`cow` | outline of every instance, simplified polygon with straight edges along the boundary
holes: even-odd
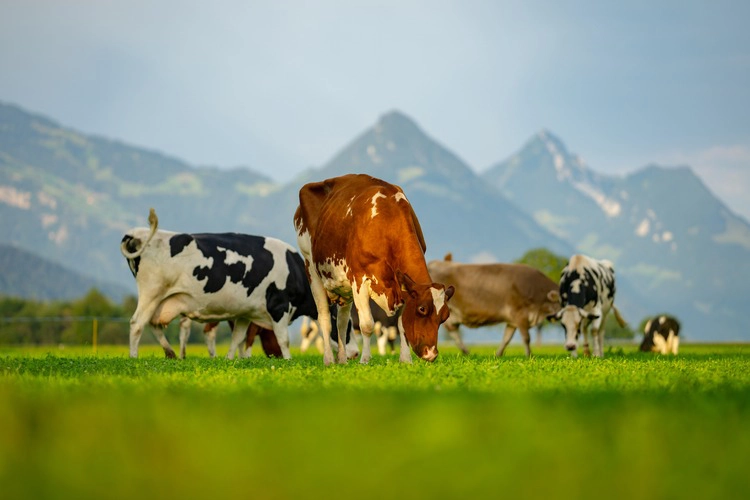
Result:
[[[660,315],[649,320],[646,324],[644,330],[644,337],[640,345],[639,350],[643,352],[657,352],[664,355],[670,353],[677,356],[679,347],[679,338],[680,324],[676,318],[668,315]]]
[[[324,343],[324,364],[329,365],[334,361],[330,344],[331,318],[328,304],[337,302],[339,309],[337,324],[339,332],[338,363],[346,363],[341,334],[346,327],[353,302],[357,308],[364,343],[360,363],[368,363],[371,359],[369,339],[375,325],[369,303],[370,297],[391,316],[400,311],[399,328],[401,343],[400,362],[412,363],[408,345],[419,358],[433,362],[438,355],[437,336],[439,326],[449,316],[448,303],[455,289],[431,281],[424,257],[426,246],[420,225],[411,205],[400,187],[365,174],[351,174],[306,184],[299,190],[300,203],[293,218],[299,247],[305,259]]]
[[[624,327],[626,323],[614,304],[616,288],[615,283],[615,271],[612,263],[607,260],[597,260],[584,255],[576,254],[571,257],[561,274],[559,290],[563,307],[549,319],[561,321],[566,333],[565,347],[573,357],[577,357],[577,345],[581,332],[584,338],[584,354],[589,356],[588,339],[588,330],[591,328],[594,345],[594,356],[603,358],[603,349],[604,325],[608,314],[612,309],[620,326]]]
[[[122,237],[120,248],[136,280],[138,291],[137,307],[130,321],[130,357],[137,357],[139,343],[145,324],[150,323],[157,339],[163,347],[166,357],[172,358],[176,356],[162,330],[177,316],[185,316],[201,322],[235,320],[228,358],[232,360],[250,324],[254,323],[259,327],[273,330],[285,359],[290,359],[288,329],[289,322],[302,315],[318,315],[307,278],[303,259],[291,245],[274,238],[234,233],[212,233],[190,234],[159,230],[156,212],[151,208],[148,228],[133,228]]]
[[[262,349],[267,357],[283,358],[283,354],[273,331],[262,328],[253,323],[251,323],[246,332],[245,343],[245,347],[241,355],[243,357],[249,357],[256,336],[260,337]],[[204,325],[203,332],[210,357],[215,357],[216,351],[216,335],[218,328],[219,322],[209,322]],[[190,335],[192,322],[190,318],[183,316],[180,320],[180,356],[183,360],[186,356],[186,345]],[[234,323],[229,320],[230,330],[234,328]]]
[[[502,356],[516,330],[520,330],[527,357],[531,355],[529,330],[533,327],[537,327],[560,308],[560,297],[557,284],[537,269],[524,264],[497,263],[483,264],[470,264],[454,262],[450,253],[442,259],[428,262],[428,269],[432,278],[455,287],[456,292],[449,304],[450,316],[444,325],[449,334],[464,354],[469,354],[461,336],[460,325],[473,328],[505,323],[503,341],[494,355]]]
[[[397,336],[398,328],[398,315],[388,316],[374,301],[370,300],[370,305],[373,316],[374,324],[373,331],[376,336],[379,355],[386,355],[386,345],[390,346],[391,353],[395,352],[395,340]],[[323,351],[323,343],[318,324],[305,316],[300,331],[302,339],[300,348],[301,352],[305,352],[314,341],[321,354]],[[352,306],[351,317],[352,327],[355,335],[361,335],[359,324],[359,317],[355,306]],[[332,340],[337,341],[337,336],[332,329]],[[332,306],[331,310],[333,315],[336,308]],[[347,335],[347,344],[350,338]],[[349,359],[353,359],[350,354]],[[346,349],[349,350],[349,344]]]

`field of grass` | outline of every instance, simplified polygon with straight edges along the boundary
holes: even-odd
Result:
[[[538,346],[527,360],[518,346],[499,359],[492,355],[494,347],[474,348],[470,357],[443,346],[435,364],[399,365],[397,355],[374,358],[370,365],[322,366],[322,355],[294,353],[291,361],[255,357],[240,360],[208,359],[202,346],[191,345],[186,361],[163,359],[160,348],[146,346],[137,360],[127,358],[127,347],[73,348],[0,348],[0,495],[4,498],[297,498],[712,498],[738,498],[750,492],[750,345],[685,345],[677,358],[637,353],[634,345],[611,349],[603,359],[569,359],[560,346]]]

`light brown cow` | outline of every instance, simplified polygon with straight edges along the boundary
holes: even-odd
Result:
[[[502,323],[506,325],[502,344],[496,352],[496,356],[502,356],[516,329],[520,330],[524,343],[527,357],[531,355],[529,329],[542,323],[548,315],[555,313],[560,309],[560,296],[557,284],[535,268],[522,264],[468,264],[453,262],[451,254],[447,254],[443,261],[436,260],[429,263],[428,268],[432,278],[445,284],[455,286],[456,292],[449,305],[450,317],[445,323],[446,329],[462,351],[469,353],[461,338],[459,326],[463,325],[474,328]]]
[[[352,174],[304,185],[299,192],[300,204],[294,217],[300,251],[305,258],[324,343],[324,364],[334,362],[330,340],[331,322],[329,303],[339,303],[337,323],[339,333],[338,363],[347,363],[343,340],[353,302],[356,306],[363,339],[362,364],[370,361],[369,338],[373,331],[374,322],[369,303],[370,297],[391,316],[400,310],[401,362],[412,362],[407,345],[422,359],[432,361],[438,356],[437,339],[439,325],[449,317],[448,302],[455,289],[431,281],[424,257],[426,246],[417,217],[401,188],[367,175]]]

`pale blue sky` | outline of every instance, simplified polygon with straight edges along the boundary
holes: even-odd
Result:
[[[311,1],[1,0],[0,11],[0,99],[43,114],[75,128],[168,153],[194,164],[246,165],[284,182],[309,166],[319,166],[387,111],[398,109],[415,119],[423,129],[479,172],[512,154],[533,134],[545,127],[557,135],[594,169],[609,173],[626,173],[651,162],[690,164],[733,208],[750,219],[750,1],[408,1]]]

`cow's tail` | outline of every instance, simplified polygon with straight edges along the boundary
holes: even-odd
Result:
[[[619,325],[624,328],[627,324],[617,308],[613,305],[612,308],[615,315],[615,317]]]
[[[141,255],[153,237],[157,230],[158,224],[158,218],[153,207],[151,208],[149,214],[148,220],[150,228],[150,232],[145,242],[134,252],[129,252],[126,247],[128,241],[123,241],[121,244],[121,251],[124,257],[128,259],[135,259]]]

